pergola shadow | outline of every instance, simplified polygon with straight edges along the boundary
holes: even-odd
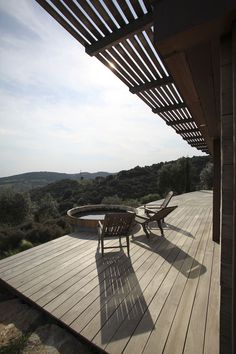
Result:
[[[101,335],[102,343],[105,344],[113,341],[113,337],[115,333],[115,340],[129,337],[133,323],[139,321],[145,313],[147,320],[146,325],[140,333],[148,332],[152,329],[154,324],[151,317],[150,313],[137,277],[133,268],[130,258],[122,250],[119,252],[106,252],[102,260],[102,266],[101,263],[101,257],[98,251],[96,255],[97,268],[101,267],[101,266],[105,268],[104,272],[98,272],[100,291],[101,321]],[[120,327],[127,328],[127,330],[119,330]]]

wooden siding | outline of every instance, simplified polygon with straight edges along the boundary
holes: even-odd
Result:
[[[235,70],[235,58],[232,54],[236,44],[232,40],[233,32],[229,36],[222,38],[221,43],[221,159],[221,186],[222,200],[221,211],[222,215],[221,224],[221,278],[221,298],[220,321],[220,337],[221,345],[220,352],[226,354],[234,353],[233,345],[235,334],[233,328],[233,323],[235,320],[233,313],[235,306],[235,300],[233,291],[233,287],[235,268],[235,198],[235,187],[234,183],[235,175],[235,111],[234,101],[235,89],[235,83],[233,77]]]
[[[151,225],[152,234],[149,241],[138,226],[131,241],[130,259],[125,250],[106,252],[103,258],[98,248],[97,236],[87,232],[80,232],[65,236],[0,261],[0,279],[20,295],[61,322],[60,323],[108,353],[193,353],[218,354],[219,322],[219,256],[220,246],[212,241],[212,191],[200,191],[173,197],[171,204],[178,204],[178,208],[166,218],[165,237],[161,237],[159,229],[155,225]],[[117,243],[113,241],[105,241],[111,245]]]

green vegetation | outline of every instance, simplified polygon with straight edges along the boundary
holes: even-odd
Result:
[[[22,353],[22,351],[24,348],[31,333],[26,334],[28,335],[23,335],[16,339],[12,341],[7,345],[0,348],[0,354],[17,354]]]
[[[0,257],[4,257],[56,238],[71,231],[66,216],[67,210],[75,206],[87,204],[123,204],[135,207],[164,197],[169,190],[173,190],[175,194],[179,194],[200,189],[211,189],[213,181],[213,166],[209,156],[200,156],[202,157],[184,158],[169,162],[163,162],[149,166],[142,167],[136,166],[135,168],[105,177],[99,176],[92,180],[82,179],[78,180],[66,179],[51,183],[43,187],[30,190],[28,193],[22,193],[7,189],[3,189],[0,195]]]
[[[111,173],[104,172],[98,172],[94,173],[82,172],[74,174],[61,173],[55,172],[29,172],[21,174],[7,177],[0,178],[0,190],[6,188],[10,188],[14,190],[19,192],[28,191],[31,189],[45,186],[49,183],[52,183],[63,179],[84,180],[94,179],[100,176],[105,177]]]

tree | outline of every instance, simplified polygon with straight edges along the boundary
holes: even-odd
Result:
[[[35,213],[35,220],[38,222],[43,222],[51,218],[55,218],[59,216],[58,208],[58,204],[56,200],[52,197],[50,193],[47,193],[38,203],[38,204],[36,207],[37,209]]]
[[[212,189],[213,187],[213,163],[209,162],[207,164],[202,170],[200,174],[201,187],[204,189]]]
[[[118,205],[122,204],[122,200],[116,195],[112,196],[105,197],[103,198],[101,204],[109,204]]]
[[[17,225],[23,223],[27,218],[30,214],[31,206],[31,201],[29,195],[26,193],[15,192],[11,189],[7,189],[0,193],[0,223],[4,224]]]
[[[158,191],[163,197],[168,191],[172,190],[176,193],[179,194],[183,193],[188,192],[192,189],[190,181],[191,181],[192,169],[191,163],[188,158],[183,157],[179,159],[163,165],[158,173]]]

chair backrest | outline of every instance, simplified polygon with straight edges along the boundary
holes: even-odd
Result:
[[[135,215],[134,213],[126,212],[122,212],[120,213],[107,213],[105,216],[103,224],[102,232],[102,236],[106,237],[119,236],[125,236],[129,235],[130,232],[133,225]]]
[[[171,191],[169,192],[168,192],[162,204],[161,203],[161,208],[163,208],[167,207],[167,206],[169,203],[174,193],[175,192]]]
[[[150,217],[149,221],[158,221],[163,219],[174,210],[178,207],[176,206],[171,206],[163,208],[156,212]]]

